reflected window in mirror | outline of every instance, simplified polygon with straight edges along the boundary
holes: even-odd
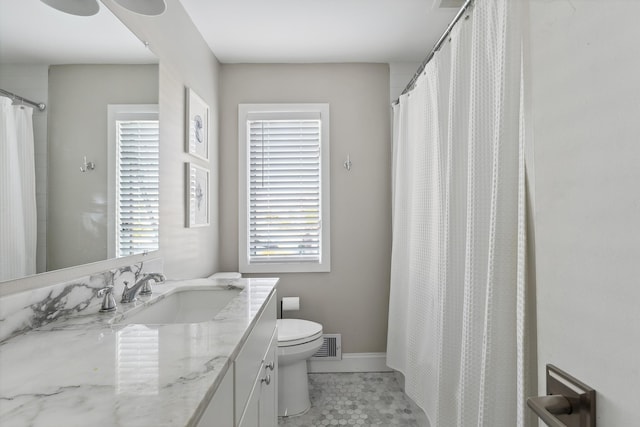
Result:
[[[109,197],[110,214],[109,218],[108,247],[109,257],[120,257],[153,251],[159,249],[159,126],[157,105],[108,105],[109,146],[108,153],[113,153],[109,166],[110,188],[114,188]]]

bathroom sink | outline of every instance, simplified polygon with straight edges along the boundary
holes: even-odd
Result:
[[[161,299],[155,303],[124,314],[120,319],[114,322],[118,324],[164,324],[197,323],[211,320],[235,297],[240,293],[242,289],[197,289],[177,290]]]

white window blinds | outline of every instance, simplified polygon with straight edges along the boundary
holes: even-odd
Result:
[[[158,250],[159,244],[159,120],[117,120],[116,124],[118,144],[118,174],[116,222],[117,228],[117,246],[118,256],[126,256],[148,251]]]
[[[321,120],[319,114],[290,114],[263,115],[249,114],[247,123],[249,149],[248,246],[249,263],[320,262],[322,254],[321,163]]]

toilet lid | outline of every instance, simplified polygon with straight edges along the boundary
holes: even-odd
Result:
[[[322,325],[318,323],[310,321],[298,319],[277,319],[278,341],[278,346],[287,346],[301,344],[315,339],[322,334]]]

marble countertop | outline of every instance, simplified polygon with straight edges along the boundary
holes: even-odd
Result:
[[[97,313],[60,320],[0,342],[0,426],[78,426],[107,427],[194,426],[234,359],[267,300],[274,290],[278,279],[265,279],[201,279],[182,281],[170,281],[154,286],[154,294],[124,308],[119,304],[118,311],[112,314]],[[184,286],[195,288],[242,289],[211,321],[193,324],[141,325],[118,325],[118,321],[127,311],[161,298]]]

